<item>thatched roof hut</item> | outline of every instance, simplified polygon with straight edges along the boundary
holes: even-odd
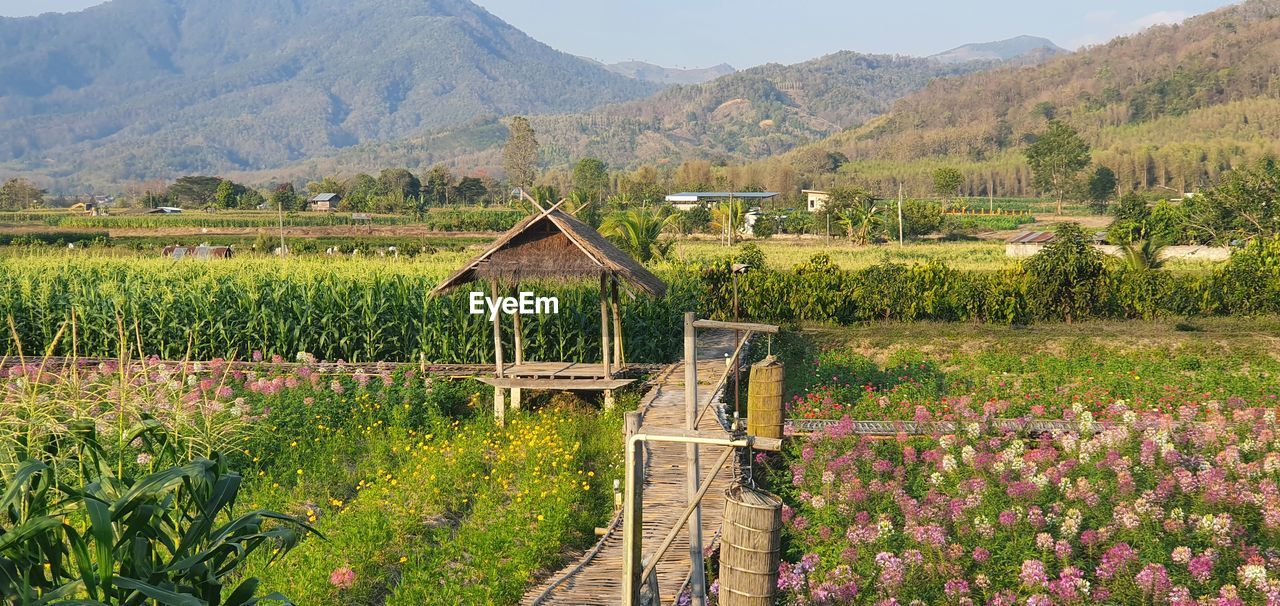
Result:
[[[666,292],[666,285],[642,265],[602,236],[599,232],[572,216],[554,208],[548,211],[534,213],[513,227],[483,252],[447,278],[431,294],[439,294],[473,281],[488,281],[496,279],[509,284],[529,279],[582,280],[606,276],[618,278],[635,288],[655,297],[663,297]]]
[[[504,365],[500,315],[494,315],[495,377],[479,379],[495,387],[495,416],[501,421],[505,414],[505,390],[511,390],[513,408],[519,408],[522,388],[604,390],[606,406],[612,405],[612,390],[632,381],[614,377],[625,367],[619,289],[619,283],[655,297],[665,297],[667,288],[665,283],[591,227],[555,207],[533,213],[500,237],[484,251],[440,283],[430,294],[436,295],[472,282],[489,282],[493,297],[499,296],[500,284],[513,286],[524,280],[598,280],[600,288],[602,362],[593,368],[577,363],[526,363],[523,354],[523,328],[519,312],[513,315],[515,365]]]

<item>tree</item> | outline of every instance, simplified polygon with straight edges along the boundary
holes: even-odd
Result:
[[[1203,239],[1218,242],[1243,241],[1261,237],[1270,237],[1280,233],[1280,164],[1273,159],[1265,159],[1251,167],[1234,170],[1225,174],[1217,185],[1200,195],[1188,196],[1184,203],[1188,210],[1192,230],[1200,234]]]
[[[537,177],[538,167],[539,145],[536,139],[535,133],[528,120],[522,116],[514,116],[508,126],[508,136],[503,151],[503,166],[509,182],[514,186],[524,188],[529,188]]]
[[[1117,194],[1117,178],[1113,170],[1105,166],[1098,166],[1090,177],[1087,186],[1089,200],[1096,213],[1105,214],[1108,202]]]
[[[418,178],[405,168],[391,168],[382,170],[378,178],[380,192],[384,195],[397,196],[403,199],[417,198],[422,186]]]
[[[908,199],[903,201],[902,212],[902,232],[905,238],[914,238],[932,233],[941,229],[943,220],[943,213],[940,206],[929,201]],[[885,222],[887,231],[894,239],[899,232],[897,214],[893,208],[889,208]]]
[[[1093,247],[1088,237],[1077,223],[1062,223],[1057,227],[1055,238],[1038,253],[1025,262],[1029,291],[1032,303],[1043,318],[1061,317],[1069,324],[1076,318],[1087,316],[1102,299],[1102,289],[1105,276],[1105,265],[1102,253]]]
[[[664,210],[649,210],[633,209],[612,214],[604,219],[600,230],[602,234],[640,262],[648,262],[656,256],[665,256],[670,247],[671,242],[661,243],[659,239],[662,233],[674,224],[675,216],[669,214]]]
[[[462,177],[454,187],[452,196],[453,200],[469,205],[473,205],[485,197],[488,193],[487,189],[482,179],[476,177],[469,176]],[[429,187],[430,181],[429,177],[428,184],[423,187]]]
[[[878,220],[878,211],[874,203],[874,196],[870,191],[858,186],[843,185],[834,187],[829,190],[829,198],[819,213],[819,221],[823,226],[832,224],[844,227],[847,235],[851,241],[859,240],[858,235],[861,230],[863,236],[862,243],[872,236]]]
[[[178,179],[168,190],[168,195],[178,206],[200,208],[208,206],[213,202],[218,188],[224,180],[220,178],[209,176],[185,176]]]
[[[0,188],[0,210],[22,210],[42,206],[46,191],[37,187],[27,179],[14,177],[6,180]]]
[[[345,194],[342,184],[332,177],[326,177],[319,181],[313,181],[308,183],[306,188],[309,194],[313,196],[324,193],[333,193],[341,195]]]
[[[287,212],[297,210],[300,205],[300,197],[298,196],[292,183],[284,183],[276,187],[272,192],[270,200],[271,206],[274,209],[282,210]]]
[[[346,193],[342,203],[349,210],[353,212],[365,212],[371,209],[374,199],[380,194],[378,181],[370,175],[362,173],[350,179],[343,185]]]
[[[1073,188],[1077,175],[1090,163],[1090,147],[1080,137],[1077,131],[1062,121],[1051,120],[1046,131],[1038,136],[1025,152],[1027,161],[1033,173],[1033,180],[1036,187],[1054,196],[1057,202],[1057,213],[1061,215],[1063,199],[1069,195]]]
[[[436,165],[428,172],[422,187],[422,197],[425,203],[430,206],[445,206],[449,201],[449,193],[452,185],[453,177],[446,167],[442,165]]]
[[[735,234],[744,230],[745,224],[746,207],[743,200],[736,198],[720,203],[711,209],[711,226],[718,230],[726,236],[726,241],[729,246],[733,246]]]
[[[945,200],[943,204],[944,211],[949,204],[952,197],[958,195],[959,189],[964,184],[964,175],[957,169],[950,167],[940,167],[933,172],[934,192]]]
[[[589,157],[578,160],[573,169],[573,185],[576,191],[583,193],[590,200],[599,202],[609,188],[609,177],[606,164],[597,158]]]
[[[213,203],[216,208],[223,209],[234,208],[237,204],[237,197],[235,193],[235,188],[230,180],[223,180],[215,191]]]

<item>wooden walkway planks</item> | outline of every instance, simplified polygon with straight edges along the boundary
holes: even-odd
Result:
[[[521,603],[527,605],[615,606],[620,601],[623,551],[620,524],[615,523],[599,544],[576,562],[556,573],[527,593]],[[652,443],[647,446],[643,512],[645,554],[652,553],[669,532],[673,523],[686,507],[686,452],[684,444]],[[667,367],[653,382],[653,387],[641,402],[642,426],[680,429],[686,426],[684,391],[684,364],[678,363]],[[724,357],[733,351],[733,333],[725,331],[702,331],[698,341],[699,410],[719,394],[709,392],[725,370]],[[657,567],[657,576],[663,604],[671,604],[689,573],[688,537],[682,532]],[[719,472],[702,505],[704,546],[710,547],[718,537],[724,508],[724,490],[732,483],[732,458]],[[703,447],[700,453],[701,477],[707,477],[719,453],[716,447]],[[724,432],[715,414],[703,415],[698,430],[710,432]]]

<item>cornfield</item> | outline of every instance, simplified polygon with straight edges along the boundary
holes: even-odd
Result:
[[[493,360],[492,326],[486,315],[470,315],[467,289],[434,299],[427,294],[451,268],[428,260],[409,262],[370,258],[337,263],[322,259],[237,259],[219,262],[175,263],[160,259],[97,259],[66,255],[47,255],[0,260],[0,322],[12,317],[15,335],[0,340],[0,355],[41,354],[113,357],[123,348],[169,359],[247,358],[255,352],[292,359],[300,351],[325,359],[355,361],[418,361],[420,355],[436,363],[487,363]],[[560,314],[524,317],[526,360],[598,361],[600,346],[598,289],[584,284],[523,285],[543,296],[559,296]],[[667,362],[679,349],[681,311],[696,305],[695,288],[689,282],[674,285],[664,301],[641,297],[623,302],[626,357],[631,362]],[[510,320],[503,329],[510,340]]]
[[[216,213],[205,213],[193,211],[177,215],[141,214],[106,216],[89,216],[66,213],[58,214],[37,212],[0,213],[0,224],[12,226],[40,225],[47,227],[89,229],[220,228],[269,228],[278,226],[282,219],[274,212],[231,211]],[[522,211],[509,208],[434,208],[419,217],[404,215],[370,215],[368,219],[356,220],[348,213],[287,213],[283,218],[284,227],[346,226],[351,225],[416,225],[439,231],[503,231],[511,227],[526,215]]]

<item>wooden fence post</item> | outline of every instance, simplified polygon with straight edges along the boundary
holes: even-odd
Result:
[[[688,503],[694,510],[688,521],[689,548],[691,572],[690,574],[691,606],[705,606],[705,562],[702,544],[702,525],[701,508],[695,501],[699,486],[699,447],[695,444],[686,444],[687,460],[686,487]],[[696,432],[699,414],[697,376],[697,344],[695,323],[696,319],[695,312],[686,312],[684,318],[685,390],[687,429]]]

